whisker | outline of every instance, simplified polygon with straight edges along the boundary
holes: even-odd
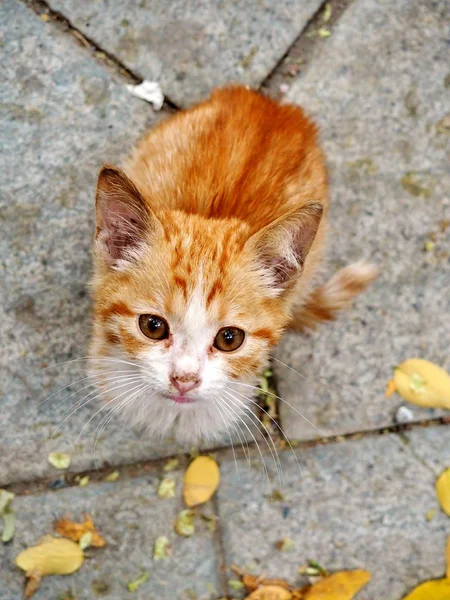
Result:
[[[142,365],[122,359],[109,357],[95,356],[87,356],[83,357],[78,358],[60,362],[40,369],[40,371],[44,371],[56,367],[83,361],[102,362],[111,362],[115,363],[126,364],[142,370],[147,372],[145,368]]]
[[[146,384],[135,392],[135,393],[121,401],[118,406],[112,408],[102,420],[97,428],[94,434],[94,449],[93,447],[94,465],[98,471],[97,464],[96,451],[97,445],[101,437],[105,431],[107,427],[116,414],[124,410],[128,404],[135,400],[135,398],[142,394],[145,390],[150,388],[150,384]],[[153,394],[149,397],[151,397],[155,394]],[[99,433],[95,436],[97,432]]]
[[[261,461],[268,485],[270,486],[270,479],[266,463],[258,442],[256,438],[251,431],[247,424],[242,418],[239,414],[237,414],[227,403],[227,405],[236,417],[241,421],[248,431],[254,441],[260,456]],[[221,397],[221,401],[226,404],[225,398]]]
[[[224,403],[221,407],[226,413],[230,419],[231,423],[229,424],[232,426],[238,437],[244,453],[244,455],[250,467],[251,462],[250,457],[250,451],[248,443],[241,429],[239,421],[235,422],[232,414],[227,408]],[[216,407],[219,406],[215,403]],[[224,398],[218,398],[223,399]]]
[[[302,378],[306,380],[308,378],[292,367],[280,360],[273,356],[271,356],[271,359],[275,361],[289,369],[298,375]]]
[[[39,402],[36,406],[38,409],[41,405],[49,400],[57,394],[72,386],[84,381],[98,377],[98,375],[96,374],[92,374],[87,376],[86,376],[75,381],[70,383],[62,388],[59,389],[48,396],[43,400]],[[122,371],[114,371],[115,374],[120,373],[130,373],[130,371],[128,370],[124,370]]]
[[[56,434],[65,422],[74,414],[79,410],[94,400],[100,397],[104,394],[115,390],[125,386],[125,385],[129,385],[127,381],[126,383],[114,387],[114,388],[101,391],[100,393],[84,402],[81,406],[79,406],[73,411],[60,423],[55,431],[52,435],[50,439],[53,439]]]
[[[284,486],[282,474],[282,467],[278,452],[268,429],[260,419],[253,412],[250,407],[246,406],[243,402],[239,400],[226,390],[224,390],[231,402],[233,399],[237,404],[243,408],[248,411],[248,416],[256,420],[257,426],[262,425],[267,434],[269,441],[270,439],[271,445],[265,436],[262,436],[268,447],[275,465],[277,471],[277,475],[282,489]]]
[[[303,470],[298,460],[297,456],[291,443],[289,439],[280,425],[272,416],[271,414],[262,407],[254,400],[242,394],[238,390],[233,390],[233,391],[253,404],[265,413],[273,422],[279,430],[289,447],[293,454],[295,459],[301,475],[303,476]]]
[[[312,427],[323,437],[327,437],[327,434],[315,425],[304,415],[288,402],[279,396],[269,391],[264,391],[264,393],[270,395],[279,400],[283,402],[293,410],[300,416]],[[241,385],[253,389],[259,392],[262,391],[258,387],[236,381],[233,380],[232,384]],[[331,436],[330,439],[335,439],[335,436]]]
[[[234,461],[237,474],[240,476],[237,460],[232,437],[224,416],[220,409],[219,404],[215,403],[214,404],[216,409],[221,417],[227,432],[231,445]],[[209,411],[211,405],[207,405]]]
[[[62,400],[51,410],[45,414],[50,415],[57,410],[59,406],[60,406],[72,397],[90,387],[95,386],[95,382],[87,385],[75,391],[68,396]],[[131,379],[137,378],[141,378],[141,376],[136,374],[135,375],[125,376],[119,376],[113,375],[115,376],[107,377],[103,378],[103,381],[125,381]],[[95,387],[94,392],[96,388]]]
[[[131,392],[140,387],[144,383],[141,381],[130,390],[126,390],[117,396],[115,396],[112,400],[108,401],[106,405],[103,406],[92,415],[83,427],[80,432],[75,443],[75,446],[81,438],[81,436],[86,428],[99,413],[105,408],[113,402],[117,400],[125,394]],[[125,385],[129,385],[127,381],[125,384],[114,387],[114,391],[121,388]],[[108,390],[109,393],[112,390]]]

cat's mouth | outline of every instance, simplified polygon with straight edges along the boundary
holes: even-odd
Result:
[[[171,400],[178,404],[188,404],[196,402],[196,399],[185,395],[168,394],[167,397]]]

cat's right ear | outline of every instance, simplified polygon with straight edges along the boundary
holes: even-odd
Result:
[[[104,165],[99,173],[96,196],[96,245],[108,265],[116,266],[119,261],[132,260],[141,247],[150,232],[158,233],[163,231],[162,225],[145,202],[137,188],[121,169],[108,165]]]

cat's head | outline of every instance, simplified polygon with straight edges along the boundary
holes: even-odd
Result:
[[[252,407],[253,387],[258,375],[267,364],[270,350],[279,339],[290,318],[291,292],[301,272],[304,260],[316,233],[322,213],[321,205],[313,204],[291,213],[256,232],[251,232],[247,223],[234,219],[212,219],[177,211],[154,212],[135,186],[121,170],[106,165],[100,173],[97,192],[95,248],[95,274],[93,279],[94,311],[94,328],[90,366],[105,400],[136,422],[147,426],[155,433],[163,435],[174,429],[177,438],[195,441],[201,438],[216,438]]]

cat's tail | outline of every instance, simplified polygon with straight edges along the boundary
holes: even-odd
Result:
[[[378,266],[363,262],[356,262],[338,271],[328,282],[312,291],[303,304],[294,309],[293,317],[289,325],[290,329],[297,331],[314,330],[321,321],[330,321],[335,319],[338,312],[349,307],[355,297],[361,293],[378,276]]]

